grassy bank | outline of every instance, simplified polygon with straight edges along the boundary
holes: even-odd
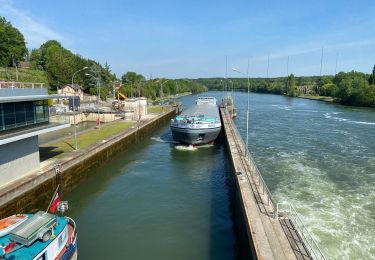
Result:
[[[317,96],[305,95],[301,95],[297,97],[301,98],[315,100],[327,102],[333,102],[334,100],[334,98],[333,97],[325,96],[319,96],[315,95]]]
[[[99,129],[95,129],[77,136],[77,143],[78,149],[84,149],[89,147],[97,143],[130,127],[136,123],[132,122],[115,122],[108,125],[103,126]],[[43,146],[40,147],[40,157],[42,161],[53,157],[57,158],[61,158],[68,155],[74,151],[74,138],[73,136],[65,140]]]
[[[44,71],[29,69],[31,68],[18,68],[18,82],[24,82],[43,83],[47,85],[48,85],[48,81],[46,73]],[[17,73],[15,68],[6,67],[0,67],[0,81],[17,81]]]

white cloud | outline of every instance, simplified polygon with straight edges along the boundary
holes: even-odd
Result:
[[[9,21],[11,22],[13,26],[20,30],[24,36],[26,41],[29,48],[38,48],[40,45],[49,40],[56,40],[65,44],[68,38],[64,37],[59,33],[50,28],[45,24],[39,21],[26,12],[18,9],[14,7],[11,0],[0,0],[0,15],[5,17]]]

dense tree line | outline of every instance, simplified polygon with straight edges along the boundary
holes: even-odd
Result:
[[[155,99],[186,92],[192,92],[193,94],[209,90],[201,84],[191,80],[183,79],[169,79],[159,78],[146,80],[145,76],[132,72],[127,72],[122,76],[121,80],[122,86],[120,92],[124,94],[129,97],[144,96],[155,100]]]
[[[375,107],[375,65],[371,74],[362,73],[353,71],[348,73],[340,72],[334,76],[329,75],[325,76],[296,77],[292,74],[287,77],[271,78],[252,78],[249,80],[250,84],[250,91],[260,93],[268,93],[292,96],[297,96],[307,94],[302,91],[308,89],[308,94],[313,95],[328,96],[333,97],[335,102],[346,105],[361,106],[368,106]],[[211,90],[232,90],[230,89],[247,91],[247,78],[230,78],[226,79],[220,78],[200,78],[195,81],[206,86]]]

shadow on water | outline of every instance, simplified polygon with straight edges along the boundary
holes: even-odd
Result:
[[[237,234],[241,225],[233,220],[237,216],[239,222],[241,217],[240,214],[235,213],[235,191],[232,173],[232,169],[226,153],[227,153],[222,135],[220,136],[213,145],[205,145],[192,149],[188,146],[179,145],[170,145],[173,149],[171,152],[172,157],[175,162],[185,164],[193,164],[200,160],[209,160],[210,168],[206,173],[209,179],[210,208],[209,221],[209,259],[248,259],[247,256],[239,251]]]

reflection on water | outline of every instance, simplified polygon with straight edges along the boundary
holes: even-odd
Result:
[[[252,153],[270,189],[277,201],[290,201],[301,214],[305,223],[329,258],[342,259],[375,259],[375,245],[374,241],[375,225],[375,109],[347,107],[315,101],[271,95],[251,94],[249,149]],[[246,137],[246,93],[237,93],[238,116],[236,122],[243,137]]]

